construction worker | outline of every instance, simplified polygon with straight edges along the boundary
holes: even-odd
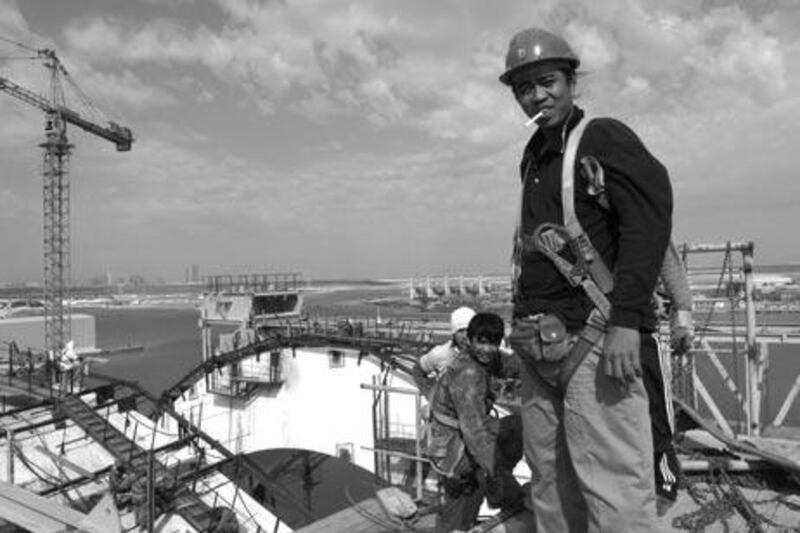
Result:
[[[228,508],[222,507],[213,507],[210,513],[210,519],[211,525],[209,529],[210,533],[238,533],[241,529],[234,511]]]
[[[133,507],[134,511],[135,522],[138,527],[143,530],[147,530],[149,521],[148,518],[149,509],[148,492],[148,482],[146,474],[136,475],[131,484],[130,499],[130,503]],[[155,519],[155,517],[150,518]]]
[[[152,481],[153,485],[153,498],[152,507],[154,515],[148,518],[149,510],[151,506],[148,497],[148,479],[146,474],[135,475],[131,483],[130,502],[134,509],[135,520],[138,527],[147,530],[149,520],[155,521],[158,516],[170,509],[176,486],[175,480],[169,475],[162,473],[155,473]]]
[[[77,371],[79,387],[81,382],[81,376],[82,362],[75,349],[73,340],[69,340],[66,344],[63,350],[59,353],[58,367],[60,371],[60,380],[61,378],[60,389],[61,393],[64,394],[73,392],[74,386],[74,379]]]
[[[652,156],[632,130],[619,121],[608,118],[589,120],[573,102],[579,58],[563,38],[542,29],[530,28],[517,33],[510,42],[501,81],[510,87],[523,112],[540,126],[524,150],[521,166],[522,192],[520,220],[515,237],[514,326],[512,346],[525,364],[521,382],[523,432],[526,457],[532,470],[532,502],[539,531],[654,531],[656,526],[652,433],[647,394],[642,378],[642,359],[658,357],[652,297],[671,233],[672,192],[666,169]],[[548,251],[542,228],[563,228],[569,236],[572,260],[581,260],[592,279],[572,279]],[[593,196],[581,166],[590,157],[603,168],[610,209],[604,209]]]
[[[681,477],[680,465],[674,445],[673,433],[674,419],[672,412],[671,363],[672,355],[679,356],[686,354],[691,347],[694,334],[692,314],[693,300],[685,268],[674,245],[670,244],[666,250],[664,263],[659,276],[662,291],[656,293],[656,300],[667,303],[663,309],[657,309],[658,317],[669,321],[670,337],[670,348],[660,346],[659,358],[642,357],[643,380],[648,396],[653,436],[655,485],[657,498],[657,514],[662,517],[676,501]]]
[[[121,458],[117,458],[109,474],[109,487],[118,508],[122,509],[128,506],[132,501],[132,486],[137,476],[134,471],[130,470],[125,460]]]
[[[505,509],[520,508],[523,502],[523,491],[512,475],[512,470],[522,456],[521,419],[515,414],[500,420],[489,415],[494,403],[490,377],[501,372],[499,347],[504,335],[503,319],[493,313],[478,313],[470,321],[466,332],[468,343],[452,359],[431,392],[430,417],[430,434],[427,452],[433,467],[440,475],[444,493],[444,500],[437,513],[436,532],[445,532],[469,529],[474,523],[485,495],[491,505]]]
[[[419,359],[419,365],[421,370],[430,378],[434,378],[444,370],[457,353],[464,350],[468,343],[466,332],[468,326],[471,319],[475,316],[476,312],[470,307],[463,306],[454,310],[450,316],[450,327],[451,337],[448,341],[433,348]]]
[[[412,370],[413,377],[420,391],[428,400],[428,405],[423,405],[421,415],[424,419],[428,419],[430,404],[430,393],[433,386],[453,359],[467,348],[468,342],[466,332],[470,321],[477,313],[470,307],[463,306],[454,310],[450,316],[450,330],[451,336],[446,342],[436,346],[419,358]],[[412,484],[416,476],[416,462],[410,461],[405,475],[407,484]],[[423,480],[428,476],[430,468],[428,463],[423,463],[422,476]],[[423,438],[426,438],[430,428],[426,425],[423,429]]]

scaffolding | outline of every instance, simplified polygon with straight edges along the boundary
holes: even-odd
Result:
[[[700,256],[723,256],[714,269],[715,282],[704,289],[695,289],[695,308],[693,313],[696,331],[694,345],[688,354],[673,358],[673,393],[696,409],[704,405],[721,428],[730,435],[739,434],[759,436],[765,426],[763,418],[767,388],[766,380],[769,363],[769,345],[775,343],[800,343],[800,335],[784,332],[777,332],[757,326],[754,273],[754,244],[750,242],[729,242],[721,244],[704,244],[684,245],[679,248],[691,279],[696,276],[695,263],[701,263]],[[799,374],[772,425],[779,425],[783,422],[794,399],[800,390]],[[698,366],[704,366],[706,378],[701,377]],[[732,414],[730,408],[726,410],[723,405],[734,406]],[[710,386],[712,379],[716,387],[714,392]],[[668,337],[668,332],[662,328],[662,334]]]
[[[428,461],[423,455],[423,449],[425,445],[427,423],[425,419],[421,394],[418,389],[388,386],[385,379],[375,376],[371,384],[362,384],[361,388],[372,391],[373,449],[375,464],[374,470],[377,475],[391,484],[401,485],[409,491],[414,493],[417,501],[422,501],[427,493],[425,479],[429,470]],[[392,395],[398,395],[412,398],[414,403],[414,418],[413,427],[409,428],[404,424],[393,423],[390,413]]]

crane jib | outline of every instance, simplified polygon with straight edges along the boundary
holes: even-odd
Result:
[[[7,93],[48,113],[58,113],[65,121],[115,144],[117,151],[130,151],[133,140],[131,129],[119,125],[113,122],[109,122],[107,127],[97,124],[84,118],[77,112],[64,106],[55,107],[44,97],[19,85],[4,77],[0,77],[0,90]]]

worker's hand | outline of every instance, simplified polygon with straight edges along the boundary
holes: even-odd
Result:
[[[693,333],[690,329],[683,327],[675,327],[671,329],[670,341],[670,345],[675,355],[684,355],[690,350],[693,340]]]
[[[676,310],[671,317],[670,326],[671,347],[676,355],[683,355],[691,348],[694,336],[693,322],[691,312],[687,310]]]
[[[561,251],[566,244],[564,239],[555,231],[551,229],[547,229],[539,235],[539,241],[541,245],[550,250],[557,253]]]
[[[610,325],[605,337],[603,357],[606,375],[623,383],[630,382],[642,374],[640,358],[640,338],[638,330],[620,326]]]

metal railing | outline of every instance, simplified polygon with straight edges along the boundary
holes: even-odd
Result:
[[[302,282],[300,273],[270,273],[208,276],[204,278],[205,293],[221,293],[226,292],[243,293],[266,292],[279,292],[296,291],[300,289]]]

